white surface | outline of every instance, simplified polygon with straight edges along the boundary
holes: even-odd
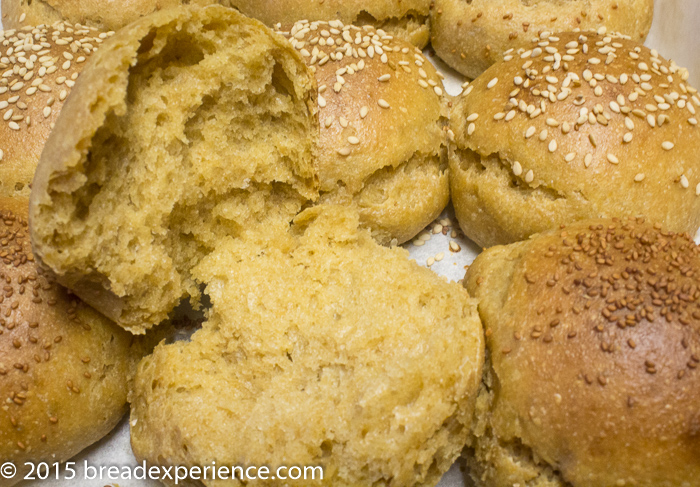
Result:
[[[657,48],[664,57],[673,59],[681,65],[689,68],[691,75],[691,83],[695,86],[700,86],[700,58],[697,54],[700,44],[700,37],[697,33],[700,17],[700,0],[656,0],[656,10],[652,30],[647,41],[648,46]],[[466,265],[472,262],[479,250],[477,246],[460,236],[451,239],[449,232],[447,236],[431,234],[431,238],[424,246],[418,247],[408,244],[411,255],[419,264],[425,265],[427,260],[439,253],[444,253],[444,259],[430,267],[436,272],[456,281],[463,277]],[[131,452],[129,441],[128,423],[126,417],[112,434],[86,450],[75,458],[76,463],[79,467],[85,462],[93,466],[117,466],[130,465],[135,466],[136,462]],[[79,481],[75,480],[65,481],[48,480],[44,482],[25,482],[19,485],[23,487],[34,487],[49,485],[59,487],[91,487],[109,485],[109,481],[87,480]],[[448,93],[455,95],[461,91],[462,78],[437,60],[436,64],[445,77],[445,86]],[[459,466],[455,465],[441,481],[438,487],[465,487]],[[119,487],[151,487],[160,486],[160,482],[131,480],[118,482]],[[449,250],[449,240],[455,240],[461,247],[461,251],[455,254]],[[448,216],[456,223],[454,217],[450,215],[448,210],[442,217]],[[77,479],[83,478],[82,472],[78,469]]]

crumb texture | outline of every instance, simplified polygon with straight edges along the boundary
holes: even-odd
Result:
[[[203,328],[190,341],[160,347],[139,365],[132,402],[132,444],[137,456],[161,464],[205,465],[214,460],[219,464],[316,465],[324,468],[324,481],[309,482],[305,485],[355,486],[360,485],[391,486],[435,485],[461,452],[471,420],[483,359],[483,341],[476,305],[461,288],[408,260],[406,251],[379,247],[367,231],[358,230],[359,216],[353,210],[336,206],[319,206],[306,211],[297,218],[291,232],[229,241],[201,262],[193,272],[205,283],[213,304]],[[243,485],[233,481],[216,485]]]
[[[221,240],[238,236],[251,222],[286,226],[306,201],[316,197],[312,150],[316,128],[313,82],[303,63],[282,38],[276,38],[260,24],[224,7],[190,7],[160,12],[135,22],[106,43],[64,109],[41,162],[33,198],[33,239],[42,260],[70,286],[121,325],[137,333],[163,320],[183,296],[196,300],[200,291],[189,270]],[[82,130],[75,131],[76,117]]]

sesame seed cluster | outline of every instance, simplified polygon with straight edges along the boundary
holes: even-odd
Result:
[[[550,296],[557,306],[536,306],[537,323],[525,330],[514,331],[512,343],[501,347],[502,354],[510,354],[521,340],[537,341],[543,345],[574,340],[582,334],[593,334],[602,354],[615,354],[624,348],[634,351],[638,349],[638,342],[645,339],[644,327],[671,327],[679,335],[680,354],[671,361],[663,359],[667,366],[673,364],[675,377],[680,380],[700,366],[700,345],[698,324],[700,320],[700,249],[687,235],[664,231],[660,224],[650,225],[640,219],[589,224],[587,228],[580,224],[561,231],[554,242],[532,251],[545,260],[534,268],[525,263],[521,277],[532,295]],[[640,347],[638,353],[646,354],[640,362],[648,374],[657,374],[657,351],[652,347]],[[608,369],[605,373],[583,373],[584,383],[605,386],[612,371]]]
[[[498,377],[498,393],[490,396],[481,420],[492,425],[491,439],[498,439],[503,455],[513,455],[508,448],[516,438],[536,456],[548,458],[545,464],[531,467],[541,472],[551,466],[562,485],[660,485],[659,479],[681,486],[700,467],[696,458],[683,452],[692,446],[697,414],[697,394],[700,375],[700,247],[687,235],[665,230],[662,225],[637,218],[588,220],[567,225],[513,245],[486,250],[470,267],[465,280],[469,292],[479,300],[490,356],[490,373]],[[473,475],[506,475],[509,469],[497,466],[487,436],[477,440]],[[662,442],[647,444],[643,438],[662,438]]]
[[[7,447],[28,454],[50,439],[53,443],[63,441],[59,427],[60,411],[65,411],[57,402],[73,399],[77,401],[84,389],[88,389],[87,397],[81,400],[89,402],[99,386],[92,383],[94,370],[102,371],[102,364],[106,357],[99,356],[92,364],[93,346],[82,347],[84,340],[93,340],[99,344],[99,349],[109,356],[110,350],[103,349],[101,327],[108,322],[102,317],[90,322],[97,315],[92,312],[85,314],[85,305],[55,282],[52,276],[36,264],[31,248],[27,218],[8,209],[6,203],[0,211],[0,279],[2,283],[0,294],[0,333],[4,338],[3,348],[0,352],[0,380],[2,384],[3,404],[0,422],[5,432],[5,441],[0,441],[0,451],[7,453]],[[63,383],[65,398],[60,392],[49,393],[44,380],[48,369]],[[107,349],[122,346],[125,353],[129,342],[121,336]],[[51,397],[50,405],[45,404],[43,398],[48,393]],[[121,365],[112,373],[117,375],[124,371]],[[104,414],[111,415],[110,406],[105,405]],[[103,375],[96,379],[99,383],[105,379]],[[20,200],[19,205],[26,205],[26,200]],[[14,444],[6,444],[14,437]]]
[[[441,100],[444,95],[441,78],[442,74],[437,72],[419,49],[404,42],[371,25],[359,26],[343,24],[340,20],[327,21],[301,21],[294,24],[290,30],[283,31],[281,24],[276,26],[278,32],[284,35],[300,53],[313,73],[333,71],[330,66],[337,66],[329,83],[321,83],[318,89],[318,103],[322,128],[329,129],[336,123],[345,129],[361,122],[371,113],[384,110],[397,110],[407,115],[407,109],[402,106],[393,106],[381,94],[392,90],[392,84],[401,74],[410,76],[425,92],[431,92]],[[335,100],[340,100],[345,86],[354,85],[353,95],[362,90],[368,91],[373,102],[361,105],[355,113],[338,116],[324,113],[331,104],[330,95],[336,94]],[[348,135],[345,144],[337,149],[337,155],[348,156],[363,142],[355,135]],[[366,67],[380,63],[384,66],[373,84],[363,75]],[[356,82],[353,77],[361,77]],[[371,92],[376,85],[376,93]]]
[[[489,0],[431,0],[431,41],[437,53],[448,65],[470,78],[475,78],[497,61],[502,53],[543,32],[564,32],[579,29],[584,30],[597,29],[603,26],[612,31],[619,31],[640,42],[644,41],[650,29],[653,16],[653,0],[589,0],[584,4],[574,1],[500,0],[497,7]]]
[[[37,105],[33,97],[40,93],[46,93],[47,97],[42,97],[39,109],[43,119],[49,118],[57,101],[64,102],[78,75],[73,65],[84,63],[89,55],[112,33],[103,33],[87,27],[62,22],[51,26],[25,27],[19,30],[0,31],[0,43],[3,51],[0,60],[0,67],[3,71],[0,80],[0,111],[3,120],[11,130],[19,131],[24,127],[41,121],[26,113],[29,108]]]
[[[609,34],[602,28],[596,32],[557,34],[544,32],[532,42],[531,48],[511,49],[504,54],[500,73],[508,73],[508,79],[483,75],[490,79],[464,85],[463,97],[483,97],[481,90],[473,91],[476,86],[485,85],[486,94],[494,97],[492,113],[466,113],[466,137],[483,137],[493,123],[515,123],[513,130],[525,127],[520,137],[529,144],[539,144],[549,155],[550,163],[565,163],[586,169],[599,164],[627,164],[616,151],[616,146],[645,145],[648,132],[662,131],[664,137],[657,148],[665,152],[672,151],[680,141],[676,139],[685,133],[677,129],[682,123],[693,128],[697,127],[696,109],[700,104],[696,89],[686,83],[688,71],[661,58],[657,52],[631,42],[628,37],[617,34]],[[511,165],[512,174],[530,184],[536,180],[534,169],[528,168],[526,161],[512,160]],[[674,182],[684,189],[693,186],[696,195],[700,195],[700,180],[691,182],[688,175],[680,173]],[[634,182],[642,183],[646,176],[643,171],[633,175]]]

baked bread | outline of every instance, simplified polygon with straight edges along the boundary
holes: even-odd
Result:
[[[230,4],[245,14],[258,19],[271,27],[279,23],[289,27],[299,20],[316,21],[328,21],[334,19],[348,25],[371,25],[385,34],[411,43],[421,48],[428,44],[429,38],[428,18],[431,0],[265,0],[230,0]]]
[[[363,224],[370,228],[376,240],[387,245],[394,239],[399,243],[409,240],[440,214],[449,200],[445,131],[447,116],[442,82],[434,67],[417,48],[402,40],[380,35],[373,27],[346,25],[337,20],[329,22],[300,21],[281,33],[291,41],[314,73],[319,87],[319,118],[321,127],[317,165],[322,202],[355,203],[359,210]]]
[[[286,227],[305,202],[317,196],[313,163],[318,131],[315,83],[312,75],[290,44],[258,22],[219,5],[202,8],[184,7],[157,12],[132,23],[103,44],[81,76],[48,141],[34,180],[30,209],[33,244],[37,255],[69,289],[119,324],[137,334],[162,321],[184,296],[197,301],[200,287],[189,271],[218,242],[245,232],[252,222]]]
[[[1,0],[3,26],[10,28],[20,28],[29,25],[52,24],[63,20],[74,23],[86,25],[104,30],[117,30],[143,16],[159,10],[176,7],[185,4],[207,5],[216,3],[227,4],[227,0],[113,0],[107,1],[91,0]]]
[[[359,216],[349,207],[320,205],[303,212],[289,231],[250,239],[230,240],[206,257],[193,272],[206,286],[212,304],[207,321],[190,341],[160,346],[139,364],[131,401],[132,446],[137,458],[153,465],[205,466],[215,459],[218,465],[266,465],[273,475],[280,465],[322,467],[323,479],[307,477],[302,483],[311,486],[434,486],[459,455],[466,440],[481,375],[483,340],[476,304],[461,287],[410,261],[405,249],[380,247],[366,230],[358,230]],[[240,486],[245,481],[201,481],[204,486]],[[288,481],[273,477],[264,485],[288,485]]]
[[[6,487],[19,482],[29,470],[23,463],[56,462],[65,461],[104,436],[116,425],[127,409],[127,376],[133,372],[135,358],[132,354],[131,336],[86,305],[59,285],[35,263],[29,240],[27,216],[28,199],[0,198],[0,258],[0,277],[3,281],[3,290],[0,299],[0,388],[3,398],[3,406],[0,410],[0,455],[3,462],[14,462],[18,472],[12,479],[0,478],[0,486]]]
[[[544,37],[509,53],[466,88],[455,105],[450,117],[455,140],[450,145],[450,185],[456,215],[465,234],[483,247],[514,242],[563,223],[586,218],[645,215],[673,231],[695,233],[700,223],[700,132],[697,126],[696,107],[700,107],[697,91],[687,84],[688,72],[633,41],[614,34],[568,33]]]
[[[578,30],[597,30],[601,28],[625,34],[642,44],[649,31],[653,20],[654,0],[588,0],[585,4],[575,1],[509,0],[432,0],[430,25],[432,45],[439,57],[452,67],[469,78],[476,78],[490,66],[500,60],[502,53],[546,32],[555,33]]]
[[[0,197],[29,197],[31,182],[44,145],[57,118],[62,106],[86,60],[111,33],[103,33],[83,26],[60,22],[50,26],[26,27],[19,30],[0,31],[0,44],[5,47],[0,58],[0,69],[4,76],[0,80],[0,188]]]
[[[662,230],[660,225],[637,220],[600,219],[579,222],[531,238],[527,241],[485,250],[469,268],[464,285],[479,301],[479,311],[486,329],[488,358],[473,437],[473,454],[466,456],[476,487],[512,485],[559,487],[605,486],[676,487],[695,485],[700,475],[700,302],[700,250],[688,236]]]

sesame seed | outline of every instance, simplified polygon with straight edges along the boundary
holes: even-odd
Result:
[[[635,176],[634,181],[636,182],[640,182],[644,180],[645,176],[645,174],[643,173],[639,173]]]
[[[477,113],[472,113],[474,114],[469,115],[466,120],[469,122],[473,122],[477,120],[479,116]]]
[[[44,107],[43,112],[43,114],[44,118],[48,118],[51,114],[52,108],[47,106],[48,107]]]
[[[607,159],[610,163],[614,164],[618,164],[619,162],[618,158],[614,155],[610,153],[607,154]]]
[[[435,255],[435,261],[438,262],[443,260],[444,258],[444,254],[445,253],[441,252]]]
[[[467,134],[470,136],[474,133],[475,129],[475,122],[474,124],[473,122],[468,125]]]
[[[360,110],[360,116],[363,120],[367,115],[369,110],[367,106],[363,106]]]
[[[630,143],[633,139],[633,134],[630,132],[628,132],[624,134],[623,138],[623,142],[628,143]]]
[[[534,126],[530,126],[527,130],[525,134],[525,138],[530,138],[536,133],[536,129]]]
[[[383,108],[390,108],[390,106],[388,102],[383,99],[379,99],[378,101],[378,105]]]
[[[389,74],[384,74],[384,75],[377,77],[378,81],[383,82],[389,81],[391,79],[391,75]]]
[[[525,178],[525,182],[527,183],[531,183],[534,179],[534,175],[533,170],[530,170],[526,173]]]
[[[493,78],[487,85],[487,89],[490,89],[494,87],[498,82],[498,78]]]
[[[20,126],[15,122],[14,121],[10,121],[9,123],[9,127],[13,130],[17,131],[20,130]]]
[[[357,137],[353,136],[349,136],[347,140],[352,145],[357,145],[361,142],[360,141]]]
[[[338,154],[339,154],[342,156],[346,156],[350,155],[351,151],[349,148],[345,147],[338,150]]]
[[[550,141],[548,148],[550,153],[554,153],[557,149],[557,143],[554,139]]]
[[[572,152],[572,153],[567,154],[565,158],[566,162],[570,162],[574,160],[576,156],[576,153]]]
[[[515,161],[512,167],[513,173],[515,176],[519,176],[522,174],[523,170],[521,164],[517,161]]]
[[[319,95],[318,98],[318,103],[319,107],[324,108],[327,106],[327,103],[325,99],[322,95]]]
[[[667,151],[669,151],[673,149],[675,145],[672,142],[668,141],[664,141],[662,144],[662,148]]]
[[[592,162],[593,158],[592,154],[588,153],[584,158],[584,164],[586,168],[590,166]]]
[[[689,186],[689,182],[686,176],[684,175],[682,175],[680,179],[680,183],[682,187],[687,189]]]
[[[437,94],[435,95],[442,96],[443,94],[443,92],[441,88],[437,86],[435,87],[434,88],[434,92]]]

